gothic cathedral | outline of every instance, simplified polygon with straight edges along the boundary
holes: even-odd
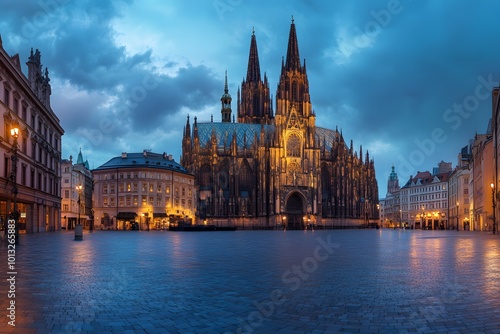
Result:
[[[330,228],[363,226],[378,220],[378,189],[373,161],[367,152],[364,160],[361,146],[359,154],[354,151],[352,142],[347,146],[340,131],[316,127],[316,117],[311,105],[305,59],[301,64],[295,26],[293,19],[290,28],[286,59],[282,59],[281,70],[276,96],[276,111],[274,112],[267,76],[261,77],[255,32],[251,38],[247,75],[237,93],[237,122],[235,122],[231,107],[232,98],[228,90],[226,73],[224,91],[221,100],[221,122],[198,122],[195,116],[192,126],[188,115],[183,137],[181,164],[195,176],[198,188],[197,218],[202,221],[222,225],[233,224],[241,228],[285,228],[289,229]]]

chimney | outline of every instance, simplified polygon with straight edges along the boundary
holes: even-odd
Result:
[[[127,152],[122,152],[121,157],[122,159],[126,159],[127,157]]]

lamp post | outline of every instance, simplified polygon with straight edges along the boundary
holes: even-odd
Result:
[[[457,208],[457,218],[456,216],[457,220],[457,233],[459,230],[459,203],[457,200],[456,204]]]
[[[83,240],[83,226],[81,225],[80,218],[80,205],[82,185],[80,184],[76,186],[76,189],[78,193],[78,198],[77,202],[78,208],[78,217],[77,224],[75,227],[75,236],[74,240],[79,241]]]
[[[13,124],[13,125],[10,131],[13,138],[13,154],[11,157],[12,162],[12,166],[11,181],[13,182],[12,191],[13,197],[13,201],[14,209],[13,207],[12,217],[14,221],[15,235],[15,244],[18,245],[19,243],[19,228],[18,223],[19,215],[17,205],[17,196],[18,192],[17,185],[17,170],[18,150],[18,146],[19,128],[17,124]]]
[[[494,183],[492,183],[490,184],[492,191],[492,200],[493,218],[493,234],[496,234],[496,211],[495,194],[495,187]]]

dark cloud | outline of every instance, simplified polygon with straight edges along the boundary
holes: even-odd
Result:
[[[497,19],[500,3],[459,0],[428,1],[392,0],[362,1],[322,1],[300,0],[278,3],[267,1],[198,2],[192,0],[167,4],[129,1],[27,1],[4,0],[0,14],[0,31],[5,49],[10,53],[19,53],[24,64],[31,47],[41,49],[43,66],[48,66],[53,81],[53,107],[66,131],[63,141],[63,155],[76,154],[80,145],[99,166],[122,150],[140,151],[145,148],[170,151],[177,159],[180,154],[180,136],[188,113],[208,119],[212,113],[218,121],[223,87],[224,70],[228,70],[229,88],[233,98],[233,112],[236,112],[236,90],[246,72],[250,39],[253,27],[256,33],[262,72],[266,71],[274,97],[282,60],[285,55],[292,14],[295,20],[301,57],[306,58],[312,103],[317,116],[317,126],[341,128],[347,141],[353,139],[356,150],[362,145],[375,159],[381,196],[385,194],[385,188],[390,167],[394,162],[402,180],[418,170],[430,170],[441,160],[455,162],[457,153],[476,132],[484,132],[491,112],[491,98],[480,98],[468,117],[453,122],[446,119],[447,111],[475,96],[479,84],[484,95],[500,80],[500,70],[498,66]],[[440,129],[447,140],[422,148],[436,129]],[[413,153],[426,151],[422,161],[410,161]]]

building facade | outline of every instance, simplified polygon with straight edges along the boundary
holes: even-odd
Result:
[[[471,151],[472,156],[473,192],[473,196],[474,202],[472,216],[472,229],[482,231],[493,231],[493,192],[495,191],[491,186],[495,184],[494,177],[493,140],[491,122],[488,125],[486,134],[477,134],[475,135]]]
[[[0,37],[0,111],[2,115],[0,122],[0,126],[3,130],[0,135],[0,218],[4,223],[14,211],[16,205],[19,219],[18,229],[20,233],[33,233],[59,230],[61,226],[60,168],[61,152],[61,138],[64,133],[59,120],[53,111],[50,104],[51,87],[47,68],[42,72],[41,56],[40,52],[31,50],[27,63],[28,77],[23,74],[19,55],[10,56],[3,48]],[[13,128],[18,129],[18,134],[14,137],[10,134]]]
[[[198,122],[196,116],[192,125],[188,116],[183,138],[181,164],[196,177],[199,194],[197,201],[199,219],[218,223],[231,222],[241,227],[305,229],[309,226],[356,226],[378,221],[378,189],[373,161],[367,152],[365,157],[361,148],[356,152],[351,141],[350,146],[346,145],[341,132],[316,126],[316,119],[309,93],[309,85],[305,61],[301,63],[295,25],[293,19],[290,28],[287,53],[281,64],[281,73],[276,94],[276,111],[273,110],[267,76],[261,77],[256,38],[254,32],[251,37],[247,74],[237,94],[237,123],[233,120],[231,104],[232,99],[227,86],[227,75],[221,102],[221,122]]]
[[[449,211],[450,227],[462,231],[474,230],[474,218],[471,214],[471,206],[473,207],[472,195],[470,190],[472,178],[472,165],[471,167],[472,158],[471,151],[472,145],[468,145],[462,148],[458,156],[458,161],[457,166],[449,176],[449,197]]]
[[[445,163],[441,162],[441,167],[436,170],[437,174],[433,174],[428,171],[422,172],[417,172],[417,176],[411,176],[405,185],[401,188],[400,195],[402,221],[411,228],[418,229],[427,229],[431,230],[442,229],[450,229],[448,201],[448,178],[451,173],[451,163]]]
[[[195,187],[194,176],[165,153],[161,154],[146,151],[142,153],[122,153],[120,157],[115,157],[96,169],[92,171],[94,182],[94,228],[99,229],[116,229],[120,230],[135,229],[147,230],[154,229],[166,229],[171,224],[176,224],[181,221],[192,223],[195,217],[197,192]]]
[[[79,151],[76,163],[73,163],[73,158],[71,155],[69,159],[63,159],[61,163],[61,181],[62,179],[61,190],[62,201],[61,210],[61,224],[63,229],[73,229],[78,224],[78,220],[84,229],[93,230],[93,205],[92,201],[93,187],[93,177],[89,167],[88,161],[84,160],[81,150]]]
[[[399,179],[394,166],[392,166],[392,170],[388,178],[387,189],[387,193],[385,198],[380,201],[380,225],[385,228],[408,227],[408,221],[403,221],[402,214],[402,209],[400,201],[400,190]]]

